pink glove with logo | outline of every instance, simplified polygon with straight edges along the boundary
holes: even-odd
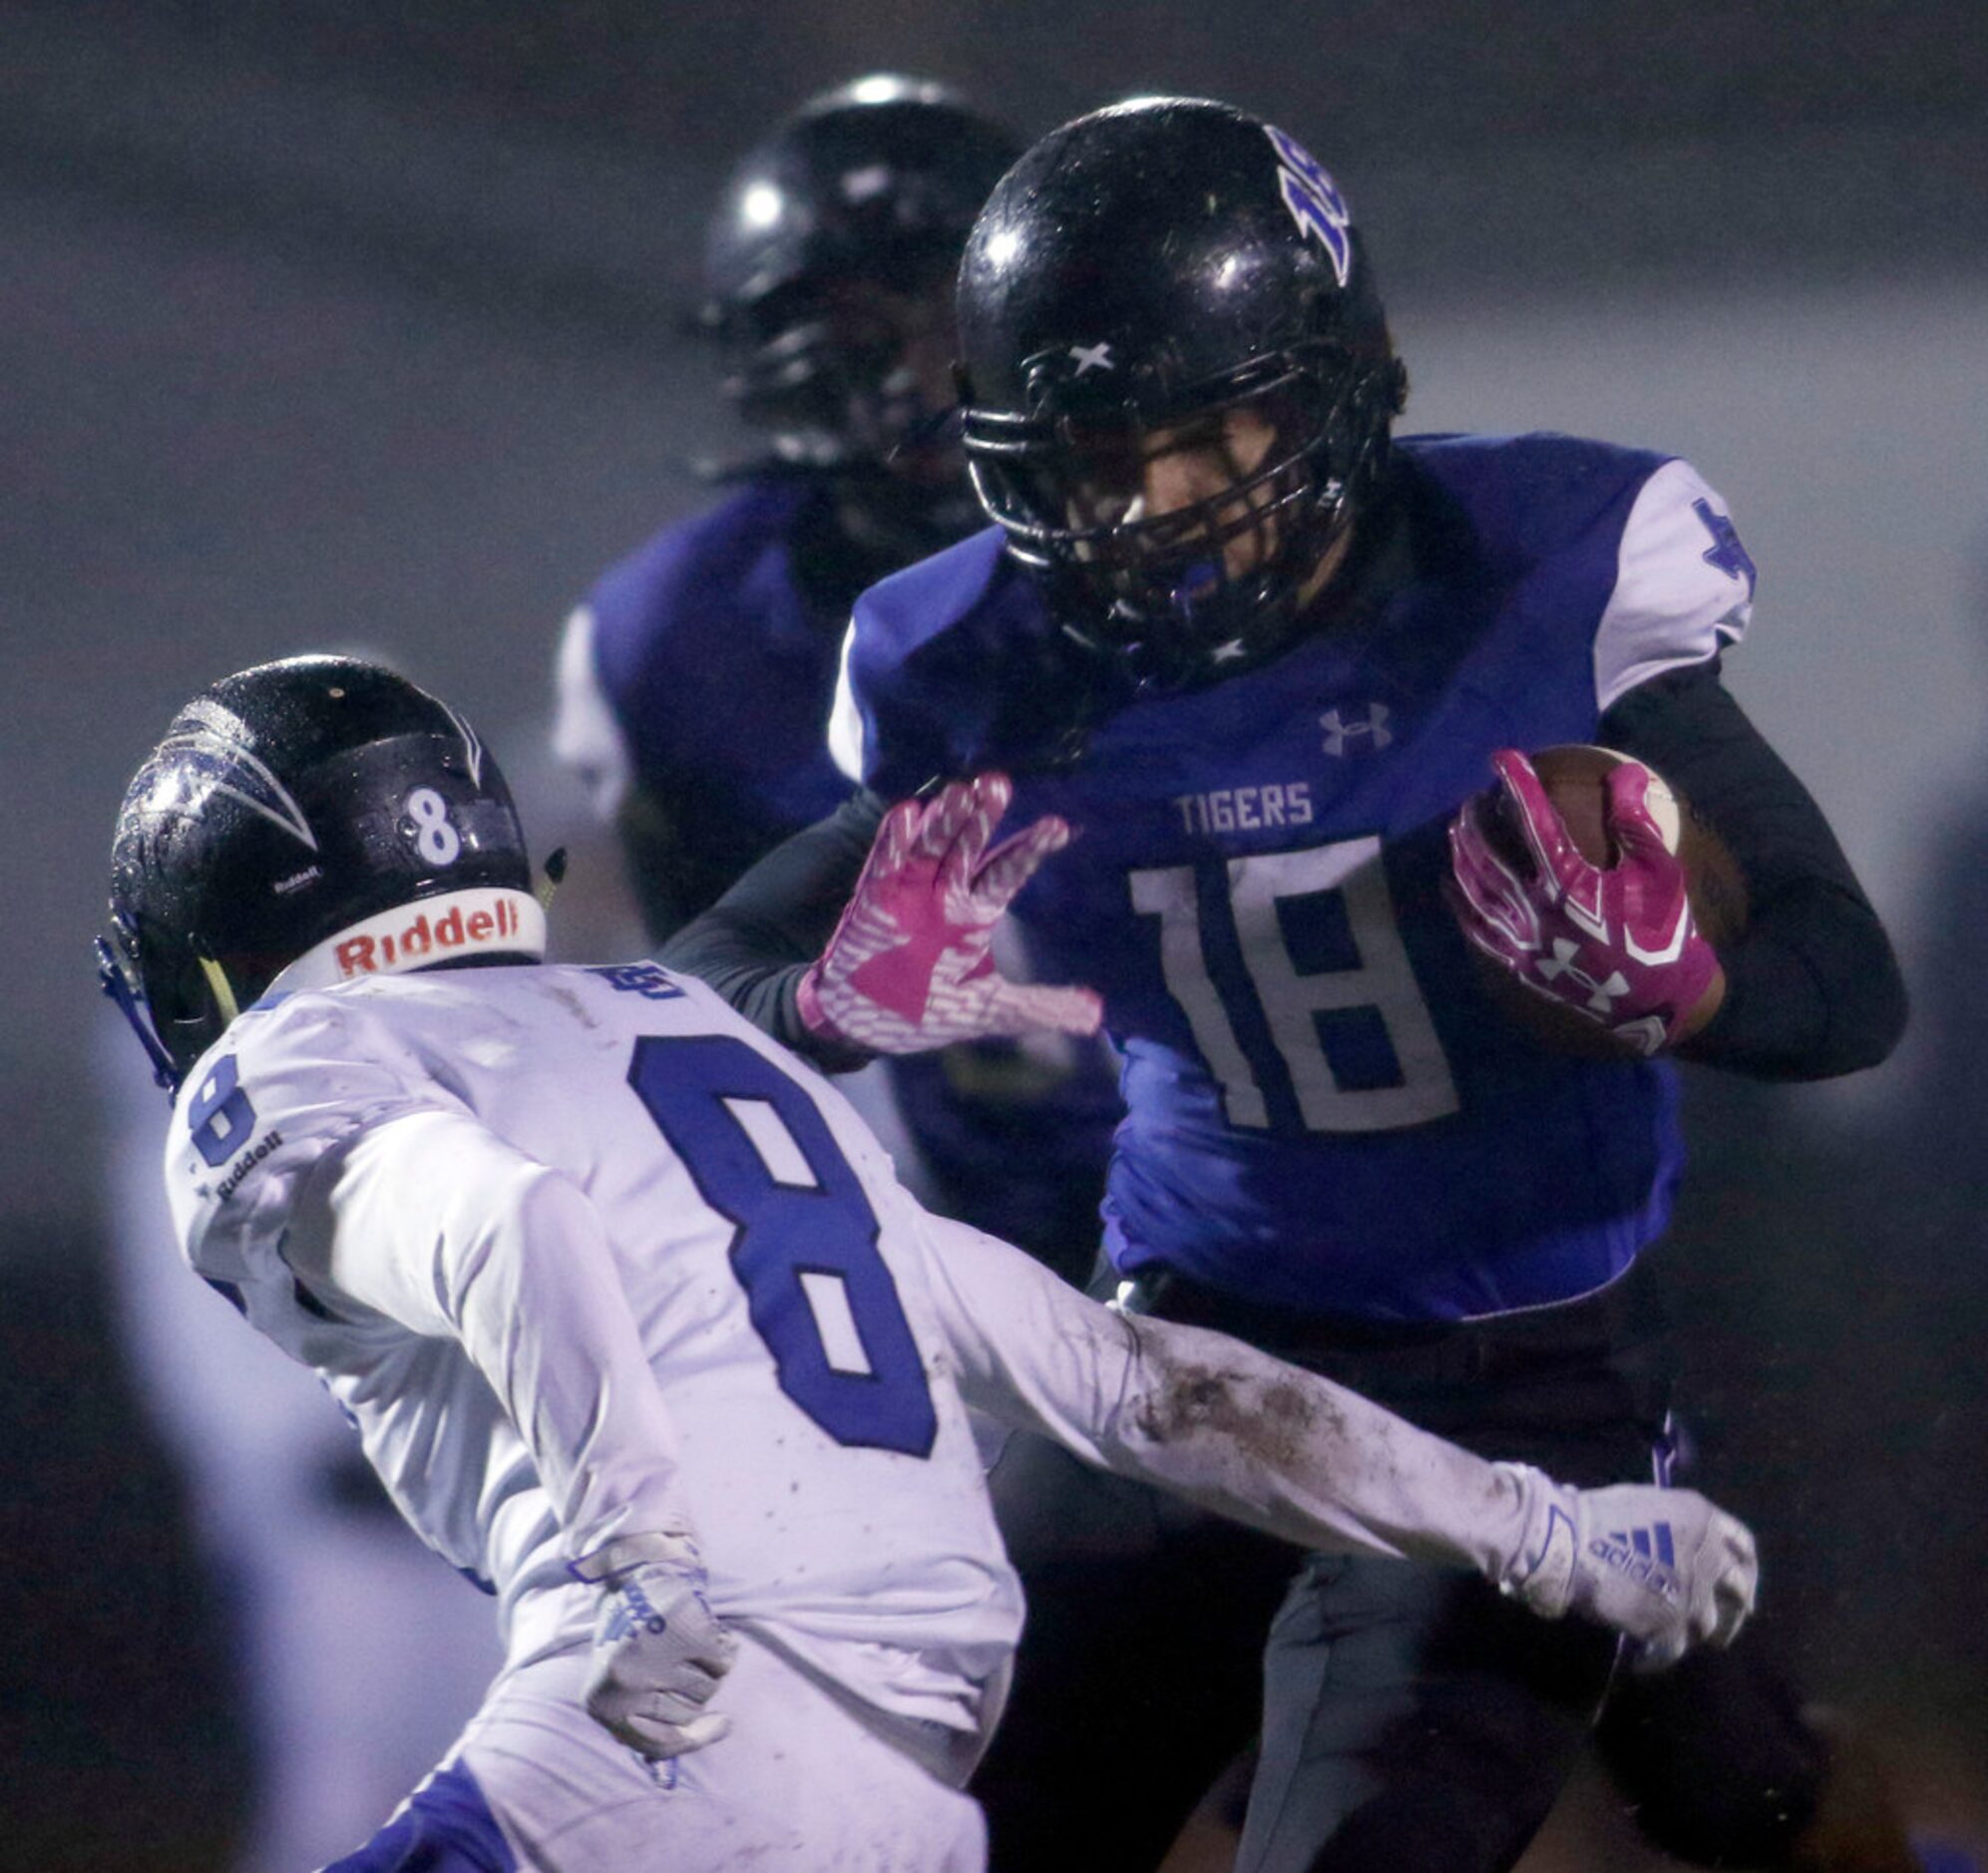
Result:
[[[902,801],[886,816],[849,904],[828,945],[799,983],[798,1007],[807,1028],[822,1038],[880,1053],[914,1053],[969,1039],[1050,1030],[1085,1036],[1095,1033],[1101,1021],[1101,998],[1085,987],[1011,984],[996,971],[990,950],[995,924],[1044,859],[1068,843],[1071,829],[1057,816],[1045,816],[989,851],[989,839],[1012,797],[1006,776],[990,773],[945,786],[928,801]]]
[[[1695,927],[1686,871],[1645,802],[1654,776],[1640,763],[1624,759],[1606,777],[1605,825],[1620,857],[1605,869],[1583,857],[1525,755],[1502,749],[1491,760],[1504,789],[1466,801],[1448,828],[1453,875],[1461,897],[1459,920],[1467,939],[1529,988],[1578,1012],[1646,1056],[1686,1038],[1710,1015],[1702,1005],[1724,978],[1719,958]],[[1501,818],[1522,836],[1522,851],[1496,822]]]

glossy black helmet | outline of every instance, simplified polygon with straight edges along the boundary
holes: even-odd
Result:
[[[304,656],[257,666],[220,680],[182,709],[128,788],[113,839],[109,935],[98,942],[104,986],[133,1021],[163,1080],[172,1084],[281,972],[288,987],[318,986],[354,975],[488,955],[540,956],[545,928],[516,811],[498,765],[457,712],[390,670],[348,657]]]
[[[1172,688],[1209,680],[1272,655],[1292,637],[1305,587],[1377,479],[1405,386],[1365,252],[1341,191],[1318,162],[1288,134],[1225,104],[1150,98],[1089,114],[1036,143],[994,188],[967,243],[958,292],[965,444],[977,492],[1017,560],[1044,575],[1060,622],[1084,643],[1127,659],[1142,682]],[[1248,410],[1269,425],[1270,447],[1211,499],[1148,518],[1135,500],[1103,513],[1093,497],[1101,456],[1139,451],[1152,432],[1213,423],[1230,411]],[[1246,532],[1256,537],[1247,571],[1230,571],[1223,549]]]
[[[951,357],[949,285],[973,219],[1000,175],[1021,151],[1020,141],[942,85],[882,74],[859,80],[813,100],[778,126],[735,170],[707,233],[703,325],[725,343],[730,363],[724,386],[746,422],[769,434],[777,456],[808,467],[884,460],[922,425],[944,413],[929,408],[906,364],[907,346],[929,335]],[[944,328],[930,335],[905,329],[922,316]]]

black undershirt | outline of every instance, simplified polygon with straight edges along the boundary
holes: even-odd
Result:
[[[1720,682],[1716,660],[1653,679],[1619,699],[1600,721],[1600,742],[1635,756],[1670,782],[1737,860],[1750,904],[1745,934],[1719,949],[1727,978],[1726,997],[1712,1022],[1679,1050],[1681,1056],[1763,1079],[1822,1079],[1872,1066],[1886,1057],[1902,1034],[1907,1013],[1904,983],[1884,930],[1818,807]]]

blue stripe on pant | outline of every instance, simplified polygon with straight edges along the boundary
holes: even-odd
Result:
[[[436,1770],[402,1809],[364,1847],[324,1868],[323,1873],[517,1873],[518,1866],[472,1773],[458,1762]]]

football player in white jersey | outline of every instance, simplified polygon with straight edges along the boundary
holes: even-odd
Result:
[[[309,656],[242,671],[188,704],[130,786],[117,829],[105,976],[177,1097],[165,1169],[191,1265],[339,1399],[402,1516],[448,1561],[497,1597],[507,1664],[450,1758],[373,1840],[336,1865],[347,1869],[979,1868],[984,1824],[961,1786],[998,1716],[1022,1606],[985,1495],[971,1412],[1049,1434],[1081,1455],[1311,1548],[1435,1560],[1478,1570],[1549,1619],[1574,1611],[1616,1627],[1646,1665],[1731,1639],[1752,1605],[1756,1565],[1748,1531],[1695,1494],[1630,1485],[1581,1492],[1521,1466],[1484,1463],[1336,1386],[1212,1333],[1101,1309],[1004,1245],[920,1210],[843,1097],[696,984],[651,965],[552,966],[517,816],[495,762],[458,715],[398,676],[352,659]],[[1026,878],[1011,856],[981,876],[988,918]]]

